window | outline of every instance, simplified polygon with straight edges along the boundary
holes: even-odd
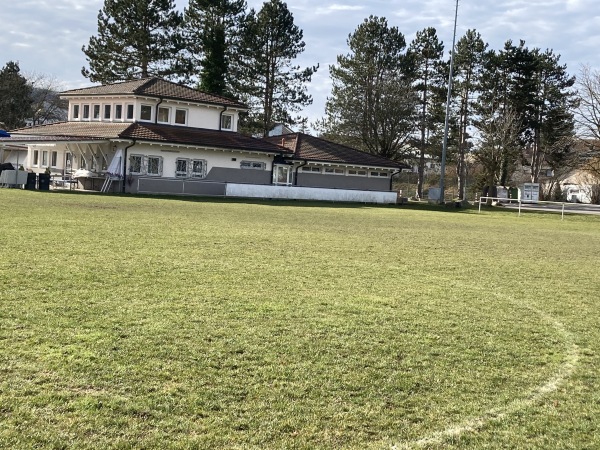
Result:
[[[122,105],[118,104],[120,105],[115,105],[115,112],[114,119],[119,120],[123,119],[122,118]]]
[[[79,119],[79,115],[80,107],[79,105],[73,105],[72,116],[73,119]]]
[[[367,176],[367,172],[366,170],[362,170],[350,169],[348,171],[348,175],[355,176]]]
[[[165,107],[159,107],[158,110],[158,114],[157,121],[161,123],[169,123],[170,109],[171,108]]]
[[[100,118],[100,105],[93,105],[93,119],[95,120],[99,120]]]
[[[130,160],[129,173],[132,174],[142,174],[143,164],[143,156],[141,155],[132,155],[130,156]]]
[[[344,169],[339,168],[325,167],[324,169],[324,173],[326,174],[339,175],[344,175]]]
[[[65,155],[65,169],[70,170],[72,167],[73,157],[72,153],[68,152]]]
[[[52,151],[51,154],[51,167],[57,167],[57,163],[58,153],[57,151]]]
[[[100,169],[104,171],[105,171],[108,169],[108,165],[107,160],[105,155],[101,155],[100,160]]]
[[[222,114],[221,119],[221,129],[224,130],[233,130],[233,116],[229,114]]]
[[[370,172],[370,176],[373,177],[387,177],[387,173],[383,172],[372,172],[374,171]]]
[[[187,177],[188,175],[188,171],[189,161],[188,159],[178,158],[176,161],[176,171],[175,173],[176,177]]]
[[[149,156],[148,159],[147,171],[147,175],[157,176],[161,176],[162,174],[162,157],[153,156]]]
[[[48,151],[42,151],[42,165],[43,167],[47,167],[48,165]]]
[[[38,150],[34,150],[33,153],[33,166],[38,166],[39,162],[39,152]]]
[[[320,173],[321,171],[322,170],[318,167],[312,166],[303,166],[302,169],[303,172],[311,172]]]
[[[141,105],[140,116],[140,120],[151,121],[152,119],[152,107],[149,105]],[[130,106],[129,104],[128,107]]]
[[[110,120],[111,118],[111,105],[104,105],[104,116],[103,116],[105,120]]]
[[[249,169],[264,170],[265,166],[266,166],[265,163],[257,161],[241,161],[240,166],[241,169]]]
[[[181,109],[176,109],[175,116],[175,123],[178,124],[184,125],[186,124],[187,116],[187,110]]]
[[[197,178],[202,178],[205,176],[206,162],[205,160],[192,160],[192,169],[191,176]]]
[[[86,169],[87,167],[87,162],[84,156],[82,155],[81,154],[79,168],[82,169]]]
[[[134,106],[133,104],[130,104],[126,105],[126,119],[131,120],[133,120],[134,116]]]
[[[83,105],[83,119],[89,119],[90,117],[90,105]]]
[[[292,173],[291,166],[285,165],[275,165],[273,173],[273,183],[277,185],[291,185],[292,177]]]

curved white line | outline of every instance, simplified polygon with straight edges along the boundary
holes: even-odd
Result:
[[[477,431],[490,421],[499,421],[538,402],[542,397],[557,390],[560,385],[574,373],[580,357],[579,347],[575,342],[572,334],[566,329],[564,325],[553,317],[538,309],[528,305],[517,305],[526,308],[538,315],[555,329],[561,337],[567,348],[565,359],[554,375],[546,383],[531,390],[529,394],[524,398],[515,399],[505,407],[488,410],[480,416],[431,434],[415,441],[406,442],[391,446],[392,450],[431,446],[441,444],[449,438],[458,436],[465,433]],[[508,296],[501,297],[508,298],[510,302],[516,304],[516,301]],[[494,293],[499,298],[501,295]]]

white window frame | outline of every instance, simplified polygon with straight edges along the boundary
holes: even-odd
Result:
[[[139,120],[142,121],[151,122],[152,120],[152,115],[153,109],[152,105],[146,104],[141,104],[140,109]],[[146,111],[148,114],[148,118],[143,118],[143,115]]]
[[[49,155],[47,150],[43,150],[42,152],[42,156],[41,167],[48,167],[48,166],[49,158],[48,160]]]
[[[325,167],[323,173],[327,175],[334,175],[341,176],[345,175],[345,170],[341,168],[333,167]]]
[[[50,152],[50,167],[55,168],[57,167],[58,161],[58,151],[54,150]]]
[[[101,105],[99,104],[92,104],[92,117],[91,115],[92,120],[97,121],[99,121],[101,118]]]
[[[79,104],[76,104],[72,105],[72,119],[75,120],[80,120],[80,109],[81,109]]]
[[[367,177],[368,173],[368,171],[364,169],[349,169],[347,170],[347,174],[348,176]]]
[[[144,156],[140,154],[131,154],[129,157],[129,171],[128,173],[132,175],[143,175],[144,173]],[[133,168],[133,160],[139,158],[139,171],[134,171]]]
[[[292,166],[288,165],[280,164],[275,164],[273,170],[273,177],[272,181],[274,185],[285,186],[292,186],[293,174]],[[284,170],[287,172],[286,175],[286,181],[280,181],[279,179],[280,171]]]
[[[178,178],[187,178],[189,177],[190,165],[190,159],[188,158],[177,158],[175,162],[175,177]],[[180,161],[185,162],[186,166],[185,167],[185,171],[178,170],[178,164]]]
[[[146,171],[146,175],[151,176],[159,177],[162,176],[163,166],[163,159],[161,156],[149,155],[148,157],[147,155]],[[157,171],[158,169],[157,173],[154,173],[150,171],[151,164],[151,160],[152,160],[154,159],[158,160]]]
[[[240,162],[240,169],[259,170],[265,170],[266,166],[266,163],[264,162],[252,160],[244,160]]]
[[[90,120],[90,112],[91,114],[90,104],[83,104],[82,107],[82,120]]]
[[[115,104],[114,107],[114,120],[123,120],[123,105],[121,104]],[[119,112],[118,118],[117,116],[117,112]]]
[[[221,117],[221,124],[220,129],[222,130],[229,131],[233,131],[234,127],[234,115],[232,114],[222,114]],[[230,122],[230,126],[229,127],[225,127],[224,125],[224,121],[227,117],[228,118]]]
[[[187,125],[188,121],[188,110],[186,109],[180,108],[176,108],[175,111],[174,120],[174,124],[179,125]],[[184,122],[182,123],[177,121],[177,113],[179,112],[183,112],[184,114]]]
[[[193,159],[189,162],[191,163],[188,169],[190,172],[190,176],[193,178],[203,178],[206,176],[207,166],[207,161],[203,159]],[[194,167],[195,163],[201,163],[201,167],[200,171],[196,171]]]
[[[102,110],[103,108],[102,115],[103,113],[102,120],[109,120],[109,122],[112,118],[112,105],[110,104],[104,104]],[[108,115],[107,117],[107,113],[108,111]]]
[[[39,150],[33,150],[32,159],[32,166],[34,167],[38,167],[39,165],[40,160],[39,157]]]
[[[386,172],[370,171],[370,177],[387,177],[388,175]]]
[[[157,117],[157,123],[169,124],[170,123],[171,115],[171,109],[170,107],[162,106],[158,106]],[[163,111],[166,110],[167,112],[167,117],[166,121],[162,120],[161,121],[160,114],[161,116],[161,111]]]
[[[317,173],[321,173],[321,169],[320,167],[312,166],[302,166],[302,172]]]
[[[129,120],[130,121],[134,120],[135,116],[135,105],[130,103],[129,104],[125,104],[125,120]]]

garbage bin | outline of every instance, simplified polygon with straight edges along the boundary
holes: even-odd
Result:
[[[41,173],[39,174],[38,175],[38,189],[41,191],[48,191],[50,186],[50,178],[51,178],[49,174]]]
[[[25,189],[30,190],[35,190],[36,188],[36,174],[31,172],[30,171],[27,175],[27,181],[25,185]]]

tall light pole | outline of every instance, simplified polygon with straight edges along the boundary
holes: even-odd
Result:
[[[441,167],[440,190],[439,202],[444,204],[444,186],[445,170],[447,147],[448,143],[449,123],[450,106],[452,87],[455,46],[457,22],[459,0],[456,0],[454,28],[451,54],[447,97],[443,143]]]

